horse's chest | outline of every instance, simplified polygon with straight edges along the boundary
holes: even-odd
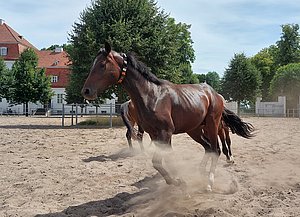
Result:
[[[142,114],[140,117],[140,122],[143,129],[147,132],[153,132],[160,131],[164,129],[168,128],[169,122],[170,122],[165,116],[159,115],[154,112],[147,112],[149,113]]]

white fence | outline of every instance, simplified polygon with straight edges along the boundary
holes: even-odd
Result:
[[[120,108],[121,104],[117,104],[111,103],[109,104],[89,104],[91,105],[83,104],[79,104],[63,105],[61,111],[59,110],[56,111],[56,114],[61,115],[62,119],[62,126],[65,126],[65,118],[67,117],[71,117],[71,125],[77,125],[78,123],[78,117],[80,116],[84,116],[89,115],[87,116],[96,115],[105,115],[109,116],[109,126],[112,127],[112,117],[120,114]]]

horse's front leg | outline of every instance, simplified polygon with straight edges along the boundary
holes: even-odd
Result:
[[[154,142],[156,146],[156,149],[152,159],[153,167],[162,175],[165,180],[167,184],[172,185],[178,186],[184,183],[184,182],[179,179],[175,179],[171,177],[168,171],[164,168],[163,167],[162,163],[163,157],[163,152],[165,153],[169,151],[171,151],[171,139],[172,133],[170,132],[163,131],[158,137],[154,138],[154,137],[150,135]]]
[[[143,128],[138,125],[138,129],[137,138],[139,144],[142,151],[144,151],[143,140],[143,136],[144,132]]]

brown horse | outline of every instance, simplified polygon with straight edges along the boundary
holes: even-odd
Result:
[[[126,136],[128,143],[130,149],[132,149],[132,139],[136,140],[140,143],[141,150],[144,150],[143,143],[142,143],[144,131],[137,123],[137,112],[131,100],[127,101],[121,105],[121,116],[124,123],[127,129]],[[234,163],[234,162],[231,150],[231,141],[229,133],[229,128],[222,119],[221,120],[218,131],[218,135],[220,139],[222,146],[222,151],[225,156],[228,163]],[[138,130],[137,130],[133,127],[137,124],[138,128]],[[204,131],[204,138],[205,136],[205,129]]]
[[[231,146],[231,139],[229,133],[229,128],[223,120],[222,118],[221,121],[218,132],[218,135],[222,144],[222,151],[223,153],[226,157],[227,163],[234,163],[234,160],[232,155]]]
[[[149,134],[151,139],[160,149],[171,149],[171,140],[172,134],[186,133],[197,142],[203,145],[205,149],[205,154],[200,164],[204,169],[211,156],[212,160],[209,173],[209,181],[207,186],[207,190],[211,191],[214,181],[214,175],[220,151],[217,138],[220,121],[222,116],[226,124],[238,135],[248,138],[251,137],[252,126],[242,121],[237,115],[225,108],[223,98],[207,84],[174,84],[168,81],[159,79],[141,62],[136,59],[133,55],[120,54],[111,50],[111,46],[105,42],[105,49],[100,50],[95,59],[88,77],[81,92],[86,99],[91,100],[96,99],[98,93],[101,93],[112,85],[120,83],[130,97],[136,109],[137,113],[138,122],[145,131]],[[180,185],[184,183],[179,179],[173,178],[163,166],[162,163],[163,158],[161,150],[157,148],[153,156],[152,160],[154,168],[163,176],[167,184]],[[204,127],[206,132],[204,140],[203,133]]]
[[[138,140],[141,150],[144,150],[143,143],[142,143],[144,131],[141,127],[140,125],[137,124],[137,111],[135,109],[133,104],[130,99],[129,101],[127,101],[121,105],[121,116],[124,123],[127,129],[126,136],[128,143],[130,149],[132,149],[132,138],[136,140]],[[134,127],[136,123],[138,126],[138,131],[136,134],[136,130],[134,128]]]

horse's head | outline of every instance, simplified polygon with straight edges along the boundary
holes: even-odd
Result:
[[[114,84],[122,82],[126,72],[127,63],[125,59],[127,57],[121,55],[116,52],[111,50],[111,45],[105,42],[105,48],[100,49],[100,50],[94,61],[93,65],[88,76],[86,80],[83,88],[81,92],[84,98],[90,100],[96,99],[98,93],[102,93],[104,91],[109,87]]]

